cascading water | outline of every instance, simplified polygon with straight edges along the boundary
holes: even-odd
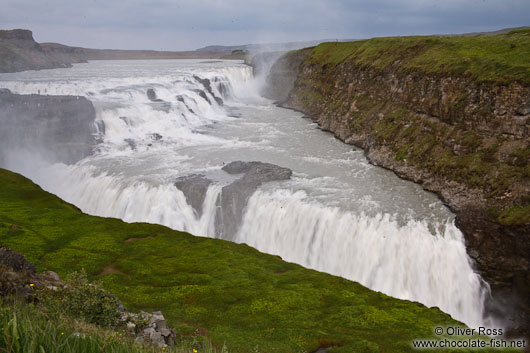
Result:
[[[7,158],[5,167],[25,174],[43,187],[90,214],[117,217],[129,222],[141,221],[161,224],[197,235],[214,237],[219,234],[228,239],[249,244],[262,251],[280,255],[286,260],[360,282],[368,287],[399,298],[419,301],[429,306],[436,306],[472,327],[484,324],[483,309],[487,288],[473,269],[465,250],[462,234],[453,224],[453,216],[436,197],[412,183],[401,180],[392,173],[368,164],[362,153],[322,132],[298,113],[275,107],[270,101],[260,98],[250,68],[240,63],[185,61],[92,62],[65,69],[0,75],[0,85],[20,94],[37,93],[85,96],[94,103],[103,140],[94,155],[70,166],[62,164],[37,165],[12,158]],[[252,180],[241,186],[241,191],[250,195],[235,224],[220,224],[218,215],[224,208],[220,195],[242,175],[225,173],[221,168],[234,160],[267,162],[291,169],[294,174],[292,179],[261,184]],[[204,183],[198,209],[175,184],[176,178],[199,174]],[[227,235],[225,229],[239,229]]]

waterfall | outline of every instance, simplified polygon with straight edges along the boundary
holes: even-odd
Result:
[[[264,252],[279,255],[285,260],[356,281],[370,288],[398,298],[418,301],[428,306],[436,306],[474,328],[484,324],[484,301],[489,288],[474,271],[460,231],[455,227],[450,214],[439,201],[426,193],[406,204],[407,194],[424,191],[413,189],[393,175],[369,165],[361,154],[351,155],[351,146],[324,146],[331,138],[285,110],[281,110],[257,96],[259,84],[252,80],[252,69],[241,64],[225,63],[213,64],[192,62],[181,64],[166,60],[156,64],[141,61],[130,63],[94,62],[69,69],[19,73],[0,77],[0,84],[18,94],[61,94],[85,96],[94,103],[102,141],[94,155],[73,165],[36,165],[28,153],[5,159],[5,167],[28,176],[44,188],[92,215],[121,218],[125,221],[157,223],[200,236],[214,237],[222,232],[215,227],[222,188],[235,181],[220,170],[223,165],[234,160],[259,158],[267,162],[274,161],[299,173],[304,188],[328,195],[327,188],[312,182],[325,174],[327,182],[348,189],[385,190],[385,185],[391,185],[389,193],[401,193],[400,197],[387,199],[378,194],[368,201],[374,207],[368,212],[332,201],[309,197],[308,193],[285,182],[277,182],[274,189],[261,187],[251,195],[240,217],[237,234],[226,234],[225,238],[248,244]],[[197,212],[175,184],[176,178],[193,174],[204,175],[212,181],[206,188],[201,212]],[[444,209],[428,219],[409,217],[412,206],[421,215],[436,209]],[[306,155],[299,157],[300,141],[311,148]],[[384,207],[387,202],[396,202],[398,210],[390,212]],[[286,119],[272,120],[276,114],[284,114]],[[310,177],[316,165],[322,169]],[[354,180],[372,184],[359,186]],[[355,178],[347,173],[356,168]]]

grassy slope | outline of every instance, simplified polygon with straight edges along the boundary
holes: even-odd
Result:
[[[355,64],[369,65],[379,69],[385,69],[398,60],[402,61],[400,65],[400,70],[416,70],[429,74],[447,74],[468,75],[480,82],[485,81],[508,83],[514,81],[518,81],[526,85],[530,84],[530,29],[513,30],[507,34],[487,36],[457,36],[449,37],[427,36],[379,38],[354,42],[334,43],[323,43],[314,48],[311,54],[312,59],[320,64],[325,63],[336,64],[346,60],[352,60]]]
[[[321,346],[337,345],[342,347],[331,352],[384,352],[409,351],[412,338],[433,337],[433,326],[459,324],[436,308],[429,309],[420,304],[391,298],[344,279],[304,268],[300,266],[282,261],[279,257],[263,254],[250,247],[221,240],[197,237],[156,225],[146,224],[128,224],[116,219],[95,217],[83,214],[73,206],[44,191],[23,176],[0,169],[0,243],[23,253],[41,270],[51,269],[62,275],[70,271],[85,268],[90,276],[101,278],[108,289],[119,297],[130,310],[161,310],[182,335],[198,333],[207,335],[218,345],[226,344],[230,352],[247,352],[256,346],[258,352],[309,352]],[[117,273],[100,275],[104,268],[109,266]]]

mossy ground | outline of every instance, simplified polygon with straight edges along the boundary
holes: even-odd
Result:
[[[478,81],[497,82],[506,83],[516,81],[530,85],[530,29],[521,29],[498,35],[456,36],[423,36],[378,38],[353,42],[324,43],[317,46],[311,53],[311,60],[320,65],[330,64],[335,65],[346,61],[361,65],[370,66],[382,70],[398,62],[402,71],[418,71],[428,74],[453,75],[466,75]]]
[[[129,310],[162,311],[172,326],[176,326],[181,336],[204,335],[220,347],[225,344],[230,352],[310,352],[320,347],[334,347],[329,352],[397,352],[412,351],[411,341],[418,338],[441,339],[432,333],[435,326],[461,325],[436,308],[429,309],[418,303],[395,299],[368,289],[354,282],[282,261],[279,257],[263,254],[248,246],[215,239],[197,237],[153,224],[128,224],[116,219],[95,217],[83,214],[75,207],[44,191],[23,176],[0,169],[0,243],[24,254],[41,270],[54,270],[61,275],[84,268],[90,277],[100,279],[106,288],[117,296]],[[106,268],[115,273],[102,274]]]

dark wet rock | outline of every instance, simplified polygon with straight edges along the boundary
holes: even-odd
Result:
[[[154,110],[161,111],[168,113],[170,112],[171,108],[171,103],[169,102],[161,101],[159,102],[155,102],[151,103],[151,106]]]
[[[223,187],[220,195],[216,202],[217,208],[215,223],[216,234],[223,239],[232,240],[236,233],[243,217],[244,210],[251,195],[263,184],[267,182],[285,180],[289,179],[293,173],[290,169],[267,163],[259,162],[249,162],[235,161],[226,165],[221,169],[234,177],[228,177],[229,180],[238,179]],[[184,193],[188,202],[192,207],[198,216],[202,216],[202,210],[207,191],[213,181],[207,178],[203,175],[195,174],[190,175],[178,178],[175,182],[175,186]]]
[[[177,101],[178,101],[184,104],[187,110],[193,114],[195,114],[194,110],[191,108],[189,106],[185,101],[183,96],[181,95],[177,95],[179,96],[176,96]]]
[[[220,94],[222,98],[226,99],[231,97],[231,94],[232,90],[230,85],[228,82],[224,81],[217,77],[216,77],[212,80]]]
[[[523,331],[530,337],[530,237],[521,236],[521,234],[530,234],[530,225],[504,226],[490,220],[482,210],[470,208],[466,210],[461,210],[457,215],[455,222],[459,229],[464,233],[469,254],[478,266],[479,272],[490,284],[492,295],[487,304],[488,311],[498,317],[502,317],[507,322],[508,330]]]
[[[163,138],[162,135],[161,135],[157,133],[154,133],[149,136],[153,139],[153,140],[158,141],[162,139]]]
[[[15,271],[28,271],[31,273],[35,273],[35,266],[28,261],[27,260],[24,255],[18,253],[6,247],[0,247],[0,263],[11,268]]]
[[[132,150],[136,150],[137,145],[135,141],[133,139],[127,138],[128,139],[124,139],[124,142],[128,143],[127,144]]]
[[[211,105],[212,103],[211,101],[203,90],[198,89],[194,89],[193,92],[197,93],[199,96],[205,100]]]
[[[248,162],[236,161],[228,164],[221,169],[230,174],[242,174],[241,178],[226,186],[222,190],[218,203],[220,207],[216,215],[216,229],[220,237],[228,240],[232,240],[238,229],[244,210],[251,195],[264,183],[273,181],[286,180],[290,179],[292,172],[290,169],[267,163],[259,162]]]
[[[18,95],[4,89],[0,93],[0,123],[2,127],[0,131],[0,160],[8,154],[20,151],[36,154],[42,158],[54,162],[74,163],[92,153],[94,146],[97,142],[97,128],[95,124],[95,111],[91,102],[84,97],[70,96]]]
[[[147,96],[150,101],[155,102],[162,102],[162,100],[157,98],[157,95],[155,90],[151,88],[150,87],[147,91]]]
[[[208,79],[203,79],[198,76],[194,75],[194,79],[203,85],[207,92],[215,99],[219,106],[224,104],[222,98],[218,97],[215,95],[211,85],[211,81]],[[206,100],[210,101],[209,99]]]
[[[190,204],[196,213],[200,217],[202,214],[202,208],[206,193],[212,181],[202,175],[194,174],[179,178],[175,181],[175,185],[179,190],[183,192],[186,197],[188,204]]]

